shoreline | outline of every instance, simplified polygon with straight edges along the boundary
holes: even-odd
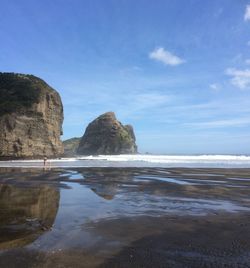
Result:
[[[177,156],[169,155],[143,155],[139,154],[137,155],[114,155],[84,156],[61,158],[50,158],[46,161],[51,165],[51,168],[55,168],[98,167],[113,167],[128,168],[132,167],[137,168],[186,168],[250,168],[250,157],[242,155],[241,156],[233,155],[201,155],[197,156],[189,155],[181,155]],[[43,159],[12,159],[7,161],[1,160],[0,163],[0,167],[17,167],[24,168],[28,167],[32,168],[43,167]]]

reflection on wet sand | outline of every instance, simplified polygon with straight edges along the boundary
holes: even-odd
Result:
[[[91,170],[85,169],[81,170],[81,169],[78,170],[79,174],[81,172],[83,180],[79,180],[79,182],[87,186],[89,186],[92,191],[99,196],[107,200],[112,200],[115,196],[115,195],[119,193],[119,187],[120,189],[122,183],[127,183],[125,182],[133,181],[131,170],[121,169],[119,171],[119,175],[117,174],[117,170],[115,169],[104,169],[96,168],[94,171],[90,169]],[[73,179],[77,178],[76,174],[73,174]],[[72,174],[68,177],[72,180]]]
[[[50,171],[21,169],[11,169],[0,170],[0,267],[100,267],[168,267],[210,267],[232,267],[240,267],[250,262],[250,228],[249,224],[250,210],[250,169],[171,169],[99,168],[55,169]]]
[[[250,169],[189,169],[185,168],[161,169],[151,169],[121,168],[117,169],[111,168],[86,168],[84,169],[77,169],[72,172],[74,180],[69,172],[65,179],[66,181],[77,182],[89,188],[98,195],[108,200],[112,199],[117,195],[123,196],[134,193],[137,195],[149,195],[155,197],[166,197],[175,198],[180,200],[184,198],[196,199],[197,201],[206,199],[210,201],[223,200],[236,200],[243,201],[242,197],[248,198],[250,183]],[[234,188],[239,188],[236,192]]]
[[[23,246],[29,244],[45,231],[50,229],[54,222],[58,209],[60,196],[59,191],[48,186],[24,188],[16,187],[12,185],[1,184],[0,189],[0,249],[5,249]]]
[[[92,191],[99,196],[107,200],[112,200],[114,197],[116,193],[116,188],[112,186],[100,187],[96,186],[98,187],[92,188],[91,189]]]

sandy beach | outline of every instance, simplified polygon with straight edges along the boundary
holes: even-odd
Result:
[[[250,259],[250,169],[160,168],[55,168],[51,170],[20,168],[0,168],[0,267],[249,267]]]

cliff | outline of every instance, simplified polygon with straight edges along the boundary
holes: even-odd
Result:
[[[63,154],[63,146],[59,136],[62,134],[63,112],[63,108],[61,99],[58,93],[41,79],[32,75],[17,74],[11,73],[0,73],[0,153],[0,157],[11,158],[25,158],[42,157],[45,155],[49,157],[54,157]]]
[[[81,138],[76,137],[63,141],[64,151],[64,156],[68,156],[67,157],[76,155],[76,152],[80,142]]]
[[[132,154],[137,153],[137,147],[135,141],[136,140],[132,126],[128,125],[122,125],[116,118],[115,114],[112,112],[107,112],[97,118],[89,124],[80,142],[77,152],[78,154],[87,155],[110,154]]]

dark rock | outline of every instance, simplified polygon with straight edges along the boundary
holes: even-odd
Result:
[[[135,141],[136,140],[132,126],[128,125],[124,126],[117,120],[113,112],[107,112],[96,119],[89,124],[80,142],[77,152],[78,154],[87,155],[110,154],[132,154],[137,153],[137,147]]]
[[[32,75],[17,74],[11,73],[0,73],[0,155],[1,158],[25,158],[42,157],[45,155],[49,157],[54,157],[63,153],[63,146],[59,136],[62,134],[63,110],[62,102],[59,94],[42,80]]]
[[[67,157],[76,155],[76,152],[80,142],[81,138],[76,137],[63,141],[64,149],[64,156],[68,156]]]

